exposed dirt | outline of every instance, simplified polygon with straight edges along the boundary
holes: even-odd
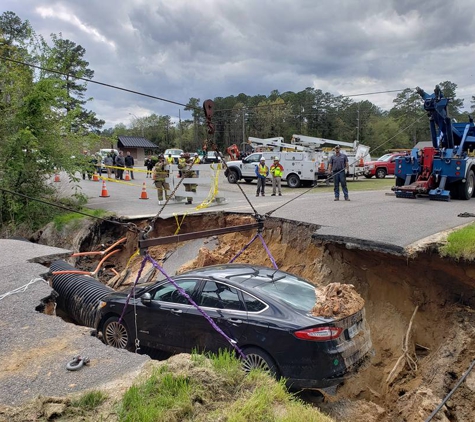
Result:
[[[432,251],[422,251],[410,259],[381,253],[348,249],[341,245],[312,240],[316,226],[268,218],[265,225],[264,238],[279,268],[306,278],[331,297],[348,291],[346,285],[353,285],[355,290],[364,300],[375,353],[371,363],[338,389],[337,394],[317,405],[337,420],[366,421],[424,421],[454,386],[475,357],[475,265],[443,259]],[[205,265],[229,262],[254,235],[256,231],[249,231],[218,236],[219,246],[213,250],[203,247],[196,258],[182,267],[180,271]],[[475,420],[475,370],[461,385],[433,421],[464,421]],[[248,216],[216,214],[208,217],[190,216],[183,222],[179,233],[183,233],[252,222]],[[249,262],[270,266],[271,262],[258,239],[238,258],[237,262]],[[137,235],[129,232],[127,243],[111,263],[122,274],[130,258],[136,250]],[[150,237],[173,235],[177,227],[175,219],[159,220]],[[150,255],[159,261],[176,244],[149,248]],[[140,267],[141,257],[136,257],[129,265],[130,273],[135,274]],[[341,283],[338,289],[326,288],[331,283]],[[331,307],[324,312],[339,312],[344,310]],[[109,239],[118,238],[118,233],[108,234]],[[80,246],[87,249],[94,246],[90,243]],[[87,261],[82,259],[77,265],[86,265]],[[102,278],[110,280],[111,276],[105,273]],[[98,244],[106,242],[103,236]],[[133,276],[126,282],[133,282]]]

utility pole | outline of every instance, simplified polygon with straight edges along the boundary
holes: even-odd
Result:
[[[245,143],[246,141],[245,138],[245,109],[243,106],[242,113],[242,144],[246,144]],[[244,145],[240,145],[242,146]]]
[[[357,133],[356,140],[359,145],[360,129],[360,103],[358,103],[357,114]]]

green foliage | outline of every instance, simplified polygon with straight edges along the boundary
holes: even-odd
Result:
[[[126,422],[139,421],[143,422],[176,421],[182,421],[193,413],[193,397],[198,387],[192,380],[185,376],[177,375],[163,371],[155,371],[150,378],[143,383],[139,385],[131,387],[125,394],[122,401],[119,412],[119,420]]]
[[[473,224],[448,234],[447,243],[439,248],[441,255],[456,259],[462,259],[470,261],[475,260],[475,224]]]
[[[74,407],[79,408],[85,411],[92,411],[103,403],[108,397],[104,392],[98,390],[94,390],[86,393],[76,400],[72,401],[71,405]]]
[[[73,229],[79,225],[72,224],[72,222],[81,220],[85,218],[90,218],[83,214],[72,212],[73,213],[68,212],[62,213],[57,215],[53,218],[53,222],[56,230],[60,231],[67,226],[71,229]],[[94,210],[90,209],[86,210],[82,209],[81,211],[93,217],[101,218],[107,215],[107,211],[99,209]]]

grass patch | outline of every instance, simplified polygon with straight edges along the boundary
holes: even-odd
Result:
[[[102,404],[109,397],[105,393],[101,391],[94,390],[86,393],[76,400],[72,401],[71,406],[75,407],[85,411],[89,411],[93,410]]]
[[[475,223],[453,232],[448,235],[447,243],[439,248],[440,255],[450,257],[456,259],[475,260]]]
[[[165,366],[154,372],[151,377],[142,384],[131,387],[125,394],[122,401],[119,412],[119,420],[126,422],[160,422],[158,421],[170,422],[186,420],[193,413],[193,397],[199,387],[188,377],[181,375],[176,376],[168,371]]]
[[[181,360],[172,358],[165,364],[156,369],[150,378],[138,385],[131,387],[125,394],[119,406],[118,415],[119,420],[125,422],[144,422],[161,421],[165,422],[185,421],[204,422],[225,421],[231,422],[266,421],[299,422],[303,420],[313,422],[331,422],[332,419],[322,414],[315,408],[306,404],[287,391],[284,379],[278,382],[266,373],[257,370],[247,374],[241,370],[241,362],[228,351],[220,351],[217,355],[192,353],[188,365],[181,354]],[[177,366],[177,362],[185,362],[185,367]]]
[[[63,213],[58,215],[54,217],[53,221],[55,229],[59,231],[63,229],[67,226],[71,226],[71,229],[78,228],[79,224],[79,221],[87,217],[82,214],[74,212],[70,212],[68,213]],[[84,209],[80,211],[92,216],[101,218],[108,214],[107,210],[95,209]]]
[[[356,191],[363,191],[390,190],[395,184],[395,178],[374,179],[376,178],[367,179],[363,177],[354,180],[347,176],[347,183],[349,192]],[[324,180],[319,180],[318,185],[310,190],[309,193],[313,194],[325,192],[333,192],[333,181],[327,186]],[[300,193],[310,188],[303,187],[298,189],[293,189],[289,188],[284,185],[283,188],[286,192]]]

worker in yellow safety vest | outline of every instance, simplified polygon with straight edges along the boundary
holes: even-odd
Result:
[[[181,169],[185,167],[186,161],[185,154],[183,153],[181,153],[179,158],[178,159],[179,176],[180,178],[182,177],[182,173]]]
[[[166,161],[168,165],[173,164],[174,164],[174,159],[170,153],[166,159]]]
[[[265,163],[265,158],[261,156],[260,163],[256,166],[255,173],[257,177],[257,189],[256,196],[260,196],[259,195],[260,192],[262,196],[265,196],[265,186],[267,177],[269,174],[269,168]]]
[[[270,172],[272,175],[272,189],[273,191],[271,196],[275,196],[276,195],[276,191],[278,191],[278,195],[280,196],[282,195],[281,190],[281,180],[283,173],[284,169],[282,165],[281,165],[279,161],[279,157],[276,156],[273,163],[270,168]]]

